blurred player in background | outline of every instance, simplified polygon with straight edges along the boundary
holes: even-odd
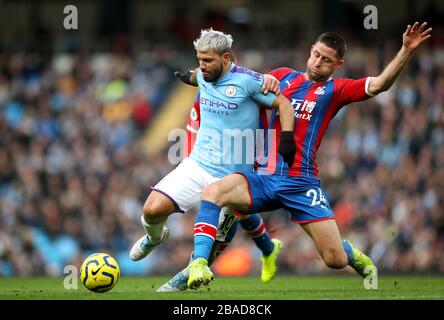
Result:
[[[179,166],[160,181],[152,190],[143,207],[142,223],[147,233],[134,244],[130,251],[131,260],[137,261],[145,257],[157,246],[166,240],[169,230],[164,226],[168,216],[176,212],[185,212],[198,205],[200,200],[200,195],[204,187],[235,171],[252,171],[254,165],[247,162],[248,156],[245,149],[239,150],[230,149],[227,155],[222,145],[224,129],[237,130],[233,137],[242,139],[242,135],[245,130],[256,131],[259,127],[259,106],[263,105],[278,109],[281,115],[282,128],[291,139],[282,140],[279,150],[285,160],[294,159],[295,146],[292,135],[293,127],[293,109],[288,99],[278,94],[261,92],[265,81],[263,75],[237,65],[231,62],[231,54],[232,36],[210,29],[202,31],[200,36],[194,43],[200,67],[190,78],[192,85],[199,84],[200,94],[200,126],[195,144],[191,153]],[[217,235],[217,225],[224,226],[223,218],[228,219],[232,213],[226,210],[219,212],[220,219],[215,228],[206,232],[215,240]],[[231,159],[235,152],[241,152],[243,163],[221,162],[221,158]],[[281,250],[270,241],[273,246],[269,252]],[[216,138],[214,133],[219,134]]]
[[[324,262],[331,268],[340,269],[349,265],[363,277],[369,275],[374,269],[372,260],[346,240],[342,240],[331,208],[319,181],[316,153],[330,121],[342,107],[351,103],[367,99],[389,89],[406,65],[409,58],[418,46],[430,37],[431,28],[426,30],[427,23],[420,24],[408,25],[403,37],[402,48],[379,76],[375,77],[366,77],[358,80],[346,79],[333,79],[332,74],[344,64],[343,56],[346,50],[346,44],[343,38],[337,34],[331,32],[322,34],[311,47],[305,73],[288,68],[282,68],[269,72],[281,81],[281,93],[291,100],[294,108],[294,137],[298,148],[293,163],[284,162],[279,154],[275,157],[269,156],[267,167],[257,172],[232,174],[204,189],[199,213],[196,217],[194,243],[194,261],[189,265],[190,272],[188,287],[196,289],[202,284],[206,284],[214,278],[207,264],[209,253],[213,240],[199,231],[202,225],[216,226],[220,207],[229,207],[246,213],[267,211],[280,206],[290,212],[292,221],[301,225],[313,240]],[[273,113],[269,127],[276,130],[277,137],[275,142],[270,145],[270,150],[274,150],[282,137],[280,120],[277,112]]]

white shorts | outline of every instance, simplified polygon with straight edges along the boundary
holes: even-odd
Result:
[[[170,199],[176,207],[178,211],[183,213],[188,211],[193,208],[198,208],[200,204],[201,194],[204,188],[208,185],[221,179],[221,178],[212,176],[192,159],[186,157],[180,164],[153,187],[151,189],[161,193]],[[231,227],[239,218],[228,208],[222,208],[219,219],[219,225],[216,240],[220,241],[224,241],[227,233]],[[233,217],[228,220],[223,229],[219,228],[228,217]]]

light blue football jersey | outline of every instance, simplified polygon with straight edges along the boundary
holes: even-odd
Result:
[[[200,127],[190,157],[213,176],[222,177],[237,171],[249,171],[253,170],[256,134],[262,134],[257,131],[259,124],[259,105],[271,106],[277,96],[271,92],[266,95],[262,93],[263,75],[243,67],[236,66],[233,62],[229,71],[215,82],[206,82],[199,69],[197,79],[200,91]]]

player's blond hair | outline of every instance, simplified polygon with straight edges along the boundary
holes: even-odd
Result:
[[[194,48],[198,51],[202,52],[206,52],[211,49],[220,55],[221,55],[227,52],[231,52],[231,48],[233,41],[233,37],[229,34],[225,34],[222,32],[211,29],[205,29],[201,31],[200,37],[193,42]]]

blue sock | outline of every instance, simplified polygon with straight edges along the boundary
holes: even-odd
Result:
[[[344,240],[342,240],[342,244],[345,251],[347,255],[347,260],[349,265],[352,260],[353,262],[354,256],[353,251],[351,246],[350,243]]]
[[[201,202],[200,209],[195,219],[194,234],[194,260],[199,258],[203,258],[208,261],[210,256],[212,247],[215,241],[219,219],[219,215],[221,208],[213,202],[202,200]]]
[[[266,231],[265,226],[261,217],[259,214],[251,214],[245,218],[240,220],[240,223],[244,230],[246,230],[248,234],[255,243],[258,248],[262,251],[262,255],[266,256],[270,255],[274,248],[274,245],[269,235]]]

